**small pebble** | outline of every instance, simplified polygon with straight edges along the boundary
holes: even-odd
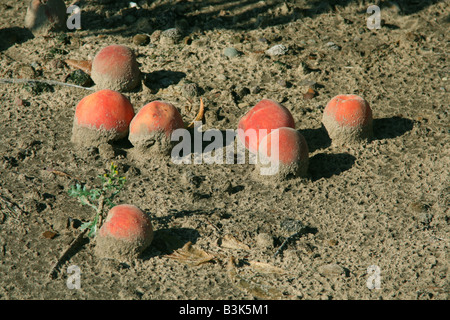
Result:
[[[288,87],[287,86],[287,84],[286,80],[282,79],[281,79],[277,81],[278,85],[279,85],[284,88]]]
[[[239,55],[239,53],[236,49],[232,47],[229,47],[224,49],[224,55],[230,58],[235,57]]]
[[[181,40],[181,35],[180,31],[176,28],[171,28],[161,32],[160,38],[160,42],[168,44],[174,44]]]
[[[326,264],[328,265],[323,265],[318,268],[319,273],[323,275],[324,276],[333,276],[331,277],[339,276],[345,274],[346,274],[346,270],[344,268],[337,264]]]
[[[21,98],[16,98],[15,100],[15,104],[18,106],[24,106],[24,100],[20,99]]]
[[[270,56],[278,56],[286,54],[288,52],[288,48],[285,46],[281,44],[277,45],[276,45],[268,49],[265,53]]]
[[[227,77],[223,74],[218,74],[216,77],[217,80],[222,81],[226,81],[227,79]]]
[[[135,45],[141,45],[139,46],[147,45],[150,41],[150,37],[148,35],[144,34],[138,34],[133,37],[133,40],[132,40]]]
[[[196,97],[198,94],[198,85],[195,83],[187,83],[182,86],[181,90],[184,97],[189,98]]]
[[[254,86],[250,89],[250,93],[253,94],[258,94],[261,90],[262,89],[258,86]]]
[[[274,244],[274,240],[272,236],[270,234],[266,233],[259,233],[256,237],[256,244],[258,247],[265,248],[272,248]]]
[[[257,39],[259,40],[258,41],[262,43],[266,43],[267,45],[268,41],[266,38],[262,37]]]
[[[326,46],[331,49],[334,50],[339,50],[342,48],[336,44],[335,43],[330,41],[331,42],[326,43]]]

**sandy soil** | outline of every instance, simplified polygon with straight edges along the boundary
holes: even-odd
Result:
[[[78,150],[70,142],[75,104],[92,91],[53,84],[49,91],[37,92],[28,84],[0,83],[0,299],[440,299],[449,299],[449,254],[450,157],[448,33],[450,21],[449,1],[380,1],[382,29],[370,31],[366,25],[368,2],[362,1],[168,1],[139,1],[140,8],[128,8],[128,1],[79,1],[82,12],[82,30],[46,37],[33,37],[23,26],[26,8],[22,1],[2,0],[0,4],[0,78],[30,78],[64,81],[73,70],[60,61],[66,59],[91,60],[99,49],[110,44],[125,44],[134,50],[145,78],[140,88],[127,94],[136,111],[156,98],[174,103],[187,123],[195,117],[202,96],[206,109],[203,129],[236,129],[239,118],[262,98],[278,100],[292,112],[298,129],[305,137],[310,149],[309,178],[267,184],[254,179],[252,164],[176,165],[170,159],[139,162],[128,156],[133,148],[126,140],[107,147]],[[94,254],[95,241],[86,239],[62,264],[55,279],[48,278],[52,266],[70,242],[79,234],[79,223],[92,219],[93,211],[68,196],[68,188],[78,182],[93,186],[113,161],[128,181],[116,202],[135,204],[151,216],[155,232],[153,242],[140,259],[123,262],[101,259]],[[321,125],[323,107],[333,96],[343,93],[357,93],[370,103],[374,116],[374,140],[365,145],[334,147]],[[195,266],[166,257],[189,243],[213,256],[212,260]],[[81,289],[70,289],[68,268],[74,264],[81,269]],[[177,43],[160,40],[159,32],[177,26],[183,34]],[[263,52],[277,43],[287,46],[287,54],[270,58]],[[381,275],[379,289],[368,289],[372,274],[367,269],[375,264]],[[150,44],[138,45],[132,41],[136,34],[150,34]],[[230,58],[223,54],[226,47],[233,47],[241,54]],[[273,256],[288,237],[298,232],[284,247]],[[51,240],[43,235],[47,230],[57,234]],[[317,95],[304,95],[312,87]]]

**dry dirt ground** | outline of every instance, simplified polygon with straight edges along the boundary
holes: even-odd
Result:
[[[82,29],[46,37],[33,37],[23,26],[27,6],[22,1],[2,0],[0,4],[0,79],[35,78],[65,82],[73,70],[63,63],[64,59],[90,60],[103,46],[123,43],[134,50],[145,78],[140,88],[126,94],[137,111],[148,102],[159,99],[174,103],[187,123],[195,117],[202,97],[206,107],[203,129],[236,129],[239,118],[264,97],[281,102],[293,113],[297,129],[306,137],[310,152],[309,178],[270,184],[255,179],[253,164],[177,165],[168,159],[143,163],[128,157],[133,147],[126,139],[109,147],[77,149],[70,142],[75,105],[92,91],[58,85],[43,88],[21,83],[0,83],[0,299],[420,299],[448,300],[450,173],[448,29],[450,22],[449,1],[380,1],[382,28],[371,30],[367,27],[369,1],[225,1],[221,0],[139,1],[138,8],[129,8],[129,1],[80,1]],[[52,266],[70,242],[79,234],[79,223],[92,219],[93,211],[67,195],[70,187],[78,182],[93,186],[113,161],[128,181],[116,202],[135,204],[150,215],[155,229],[155,240],[139,259],[124,262],[100,259],[94,253],[95,240],[85,239],[60,266],[54,280],[48,276]],[[370,103],[374,116],[374,140],[365,145],[334,147],[321,125],[322,109],[333,96],[344,93],[357,93]],[[197,266],[167,257],[190,241],[198,249],[213,255],[213,259]],[[181,30],[182,38],[173,44],[162,41],[158,33],[175,26]],[[70,289],[68,267],[76,264],[81,272],[79,289]],[[277,43],[287,46],[288,53],[273,58],[263,52]],[[151,42],[142,46],[132,42],[135,34],[149,34]],[[240,55],[231,58],[223,54],[226,47],[234,47]],[[375,285],[377,274],[367,269],[377,265],[379,288],[369,289],[367,283]],[[43,236],[47,230],[57,234],[53,239]],[[283,242],[297,232],[276,254]],[[316,95],[304,95],[311,87]],[[185,92],[194,86],[198,91]]]

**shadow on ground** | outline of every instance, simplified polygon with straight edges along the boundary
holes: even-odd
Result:
[[[396,116],[388,118],[373,119],[374,140],[388,139],[392,139],[400,136],[413,129],[414,121],[409,119]]]
[[[81,0],[77,3],[82,11],[82,29],[95,31],[104,30],[101,32],[113,34],[118,33],[124,36],[134,35],[138,32],[150,32],[157,29],[164,30],[169,28],[178,27],[184,28],[186,32],[191,31],[195,28],[204,31],[216,29],[250,30],[286,24],[305,17],[313,17],[320,14],[336,12],[353,3],[361,4],[361,0],[331,0],[325,1],[311,0],[288,1],[270,0],[266,1],[254,0],[235,1],[221,0],[196,1],[190,2],[183,0],[173,2],[165,1],[147,1],[151,9],[128,8],[129,1],[122,0],[116,1],[100,1],[95,10],[83,10],[83,6],[87,5],[87,0]],[[397,2],[401,15],[411,15],[443,0],[425,0],[421,1],[399,0]],[[366,8],[373,4],[373,2],[363,0],[359,10],[354,15],[367,15]],[[148,19],[147,31],[138,22],[142,18]],[[378,2],[381,10],[391,2],[382,0]],[[106,32],[104,29],[110,29]]]

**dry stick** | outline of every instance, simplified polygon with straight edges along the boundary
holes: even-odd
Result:
[[[81,242],[81,241],[88,230],[88,228],[86,228],[74,239],[62,253],[58,259],[52,267],[49,273],[49,277],[55,280],[58,267],[62,264],[67,257],[70,251],[76,248]],[[99,203],[96,214],[100,216],[100,224],[101,226],[102,218],[102,213],[104,205],[104,195],[101,195],[99,199]]]
[[[77,85],[71,84],[66,83],[53,80],[45,80],[25,79],[10,79],[0,78],[0,83],[45,83],[51,85],[58,85],[83,89],[93,91],[95,91],[95,89],[85,87]]]
[[[12,202],[6,198],[4,196],[0,195],[0,200],[5,203],[6,208],[11,212],[12,216],[16,219],[18,219],[18,217],[17,212],[12,208],[17,208],[20,212],[22,215],[24,212],[17,204]]]

